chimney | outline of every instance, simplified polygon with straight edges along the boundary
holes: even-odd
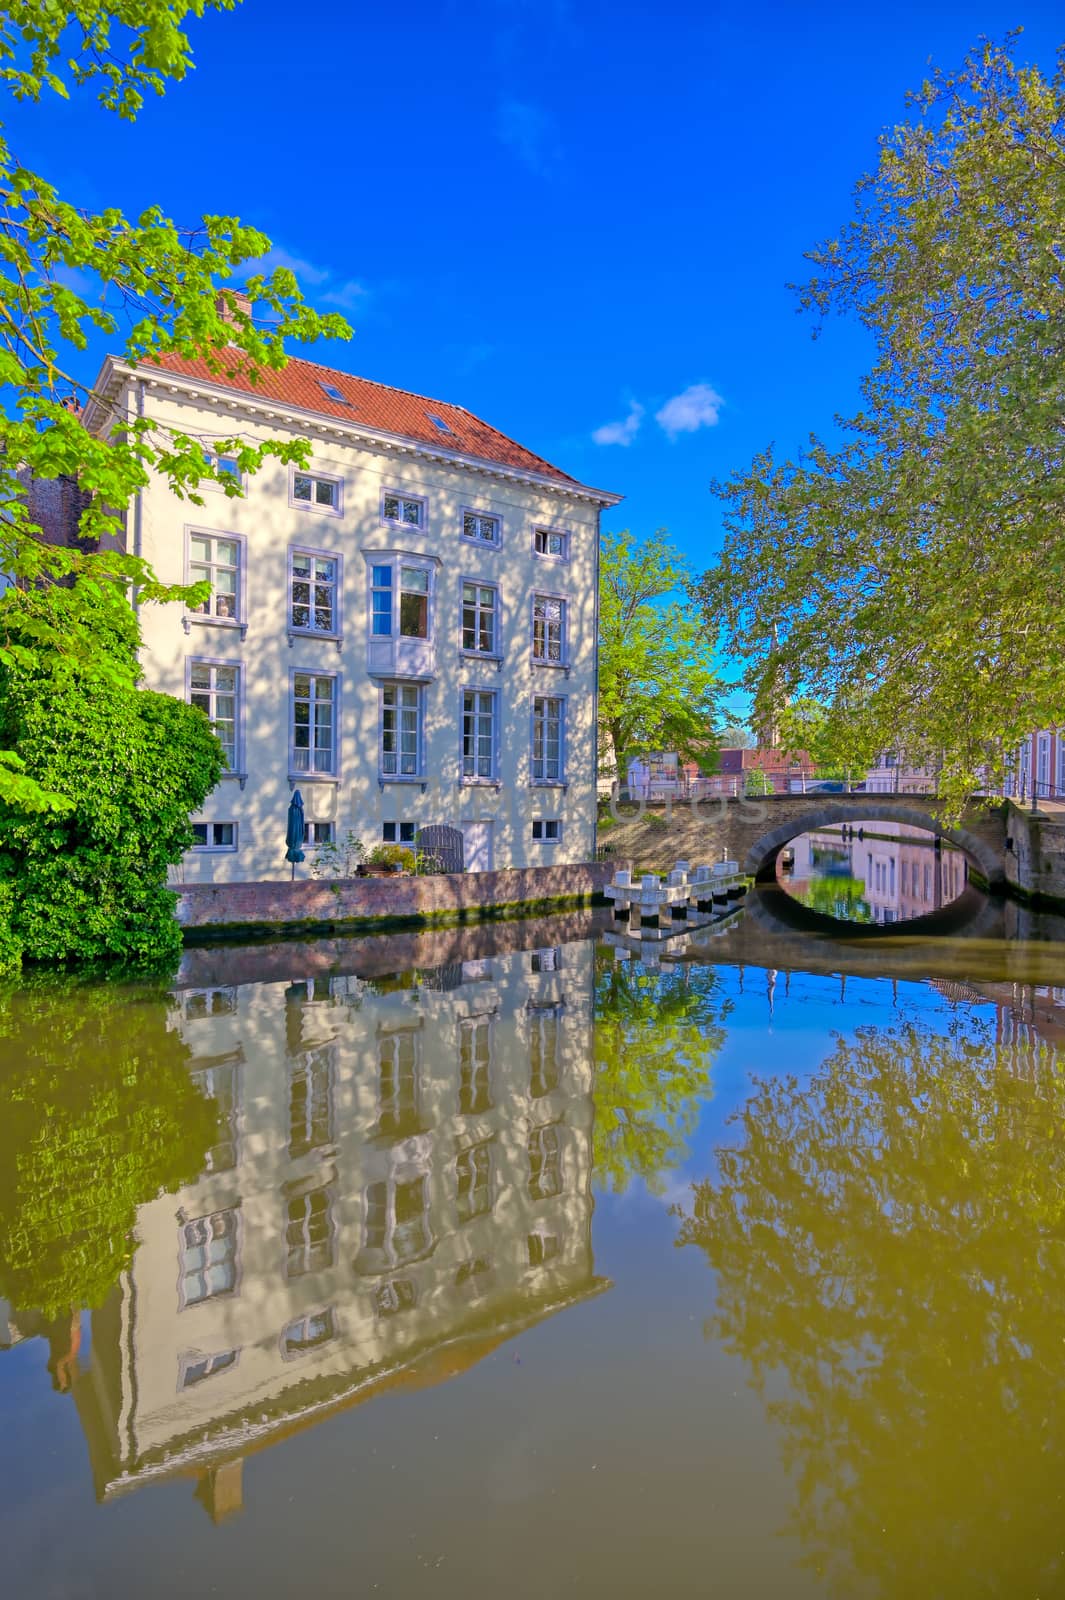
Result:
[[[238,312],[251,317],[252,303],[251,298],[243,290],[229,288],[216,294],[216,309],[221,319],[228,324],[236,325]],[[233,307],[227,302],[227,298],[233,302]]]

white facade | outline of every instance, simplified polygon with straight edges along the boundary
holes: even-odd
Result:
[[[155,478],[130,511],[128,541],[166,583],[209,577],[215,586],[211,605],[195,615],[173,605],[141,608],[145,684],[201,704],[221,732],[231,766],[197,820],[198,844],[175,875],[184,882],[286,878],[285,817],[293,788],[299,787],[308,824],[308,862],[316,842],[353,832],[365,843],[408,842],[420,825],[447,823],[464,831],[466,869],[548,864],[593,858],[595,824],[598,525],[600,509],[618,499],[550,474],[471,457],[430,445],[243,393],[218,382],[107,362],[86,421],[103,429],[115,414],[144,415],[205,443],[237,435],[249,441],[308,438],[313,452],[304,471],[268,459],[237,499],[207,485],[202,508],[180,500]]]
[[[226,1114],[206,1171],[194,1182],[139,1208],[133,1264],[105,1309],[94,1314],[91,1364],[75,1388],[101,1498],[174,1473],[197,1472],[213,1515],[237,1508],[240,1457],[385,1389],[449,1378],[542,1317],[608,1286],[594,1271],[591,1237],[593,946],[580,942],[410,974],[406,984],[346,976],[180,992],[173,1022],[190,1052],[189,1069]]]

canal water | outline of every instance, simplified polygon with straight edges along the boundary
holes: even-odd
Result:
[[[786,892],[808,908],[844,921],[884,926],[935,914],[963,896],[969,879],[964,853],[927,830],[906,824],[878,822],[869,824],[830,827],[798,837],[777,860],[777,881]]]
[[[10,1596],[518,1596],[1049,1596],[1065,1592],[1065,1072],[1065,927],[965,891],[949,931],[803,926],[788,895],[770,887],[713,936],[637,952],[601,912],[401,937],[191,951],[172,985],[29,981],[0,994],[0,1581]]]

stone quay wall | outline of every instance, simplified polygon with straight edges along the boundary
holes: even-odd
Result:
[[[534,912],[553,904],[589,903],[599,898],[623,859],[600,863],[578,863],[474,873],[330,880],[271,881],[177,886],[177,917],[189,944],[211,939],[281,932],[296,934],[476,920],[505,913]]]

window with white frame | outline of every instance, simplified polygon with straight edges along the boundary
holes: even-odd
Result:
[[[412,821],[387,821],[382,824],[382,841],[386,843],[393,843],[405,845],[415,845],[418,825]]]
[[[282,1333],[281,1347],[283,1358],[288,1359],[317,1348],[332,1340],[336,1334],[337,1328],[335,1310],[330,1308],[306,1314],[287,1324]]]
[[[393,491],[385,491],[382,498],[382,518],[384,522],[422,529],[426,523],[426,498]]]
[[[493,1030],[493,1015],[488,1014],[460,1020],[460,1066],[459,1108],[462,1115],[479,1115],[491,1109],[491,1077]]]
[[[374,565],[371,569],[371,632],[376,637],[392,637],[393,604],[393,570],[391,565]]]
[[[304,826],[304,843],[313,846],[335,843],[335,823],[331,821],[307,820]]]
[[[214,622],[243,623],[241,580],[241,540],[231,536],[191,530],[188,535],[188,580],[190,584],[209,582],[213,591],[200,605],[190,608],[190,615],[208,618]]]
[[[430,1213],[430,1192],[428,1179],[419,1173],[405,1180],[374,1182],[367,1187],[365,1206],[365,1244],[368,1252],[382,1253],[392,1266],[401,1266],[428,1254],[434,1245]]]
[[[314,1150],[329,1146],[333,1139],[332,1090],[334,1045],[323,1045],[304,1052],[289,1064],[289,1157],[296,1160]]]
[[[419,1088],[421,1057],[421,1028],[401,1028],[382,1035],[378,1041],[379,1075],[379,1115],[378,1130],[381,1135],[392,1138],[407,1137],[419,1129]]]
[[[533,1267],[544,1265],[559,1256],[559,1241],[557,1235],[548,1235],[538,1232],[527,1234],[527,1248],[529,1265]]]
[[[237,1207],[181,1223],[179,1233],[179,1281],[182,1307],[187,1307],[234,1292],[238,1280],[239,1214]]]
[[[463,692],[462,743],[462,776],[464,780],[489,780],[495,778],[495,757],[498,696],[495,691],[468,690]]]
[[[221,822],[196,822],[192,824],[193,841],[192,850],[197,851],[226,851],[231,852],[237,850],[237,823],[229,821]]]
[[[498,591],[495,586],[476,582],[464,582],[462,594],[462,649],[467,652],[491,656],[498,654]]]
[[[401,565],[399,571],[399,637],[425,639],[429,638],[429,606],[430,572],[424,567]]]
[[[528,1011],[530,1054],[530,1097],[540,1098],[557,1088],[559,1080],[559,1045],[562,1008],[560,1004],[542,1006],[530,1004]]]
[[[334,1234],[332,1216],[332,1191],[328,1183],[319,1183],[313,1189],[290,1196],[286,1202],[285,1241],[286,1251],[285,1264],[286,1276],[292,1279],[331,1267],[334,1263]]]
[[[216,1141],[206,1152],[203,1169],[205,1173],[219,1173],[233,1170],[237,1166],[238,1152],[238,1124],[240,1104],[240,1066],[243,1060],[243,1051],[240,1047],[227,1058],[215,1059],[210,1066],[198,1068],[190,1073],[190,1079],[205,1097],[214,1101],[218,1120]]]
[[[408,1279],[395,1279],[376,1287],[374,1293],[374,1304],[377,1315],[381,1317],[392,1316],[414,1307],[416,1303],[416,1291],[414,1283]]]
[[[237,1366],[240,1350],[237,1348],[211,1354],[202,1354],[198,1352],[191,1352],[179,1356],[179,1389],[183,1390],[193,1387],[211,1376]]]
[[[501,541],[501,525],[500,518],[493,515],[471,511],[463,511],[462,536],[478,544],[498,547]]]
[[[332,675],[298,672],[293,674],[292,701],[292,716],[291,773],[296,774],[335,774],[337,765],[336,716],[336,677]]]
[[[491,1141],[485,1141],[458,1153],[456,1164],[457,1190],[457,1208],[459,1221],[462,1225],[476,1216],[491,1212],[491,1188],[492,1170]]]
[[[564,662],[566,611],[566,601],[561,598],[536,594],[533,601],[533,627],[532,654],[534,662],[561,666]]]
[[[243,474],[238,460],[234,455],[221,454],[214,450],[204,447],[203,454],[205,466],[211,471],[218,474],[222,480],[229,480],[243,487]],[[205,487],[224,487],[224,482],[220,485],[207,480]]]
[[[395,637],[427,640],[430,636],[430,617],[431,573],[427,566],[404,562],[373,565],[371,571],[371,634],[377,638]]]
[[[340,633],[339,588],[339,561],[337,557],[305,549],[294,548],[289,551],[289,626],[295,632],[316,634],[336,638]]]
[[[422,713],[423,691],[422,686],[397,683],[385,683],[381,692],[381,740],[380,755],[382,775],[394,777],[420,777],[423,770],[423,717]]]
[[[531,1199],[535,1201],[556,1196],[561,1193],[561,1149],[557,1125],[548,1124],[533,1130],[529,1137],[527,1148],[529,1167],[528,1191]]]
[[[544,947],[531,953],[531,972],[536,973],[546,973],[560,971],[563,964],[561,947]]]
[[[339,514],[342,506],[342,480],[338,477],[293,469],[291,497],[293,504],[300,507]]]
[[[561,838],[561,820],[556,818],[538,818],[532,820],[532,837],[534,842],[543,843],[558,843]]]
[[[569,534],[559,530],[545,528],[535,528],[533,542],[535,555],[567,561],[569,554]]]
[[[192,659],[189,664],[189,701],[207,715],[222,746],[229,772],[238,771],[238,746],[241,669],[239,665]]]
[[[564,729],[564,698],[552,696],[533,696],[532,752],[532,779],[534,783],[561,783],[564,779],[563,733]]]

